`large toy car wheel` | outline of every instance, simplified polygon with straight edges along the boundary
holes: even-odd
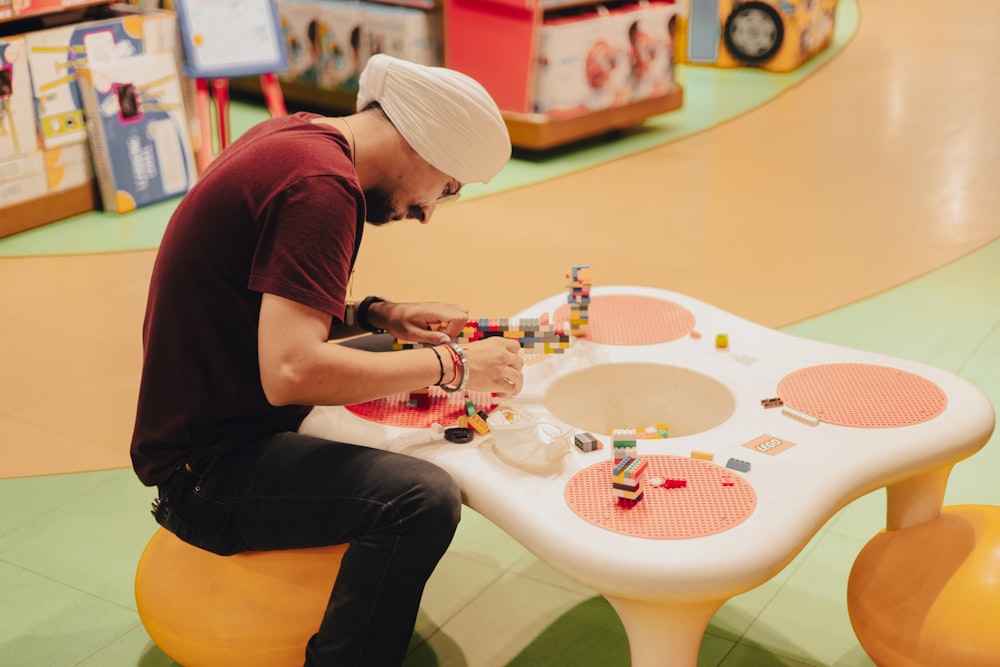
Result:
[[[759,1],[750,1],[738,6],[729,16],[726,21],[724,31],[725,46],[735,59],[745,64],[758,65],[765,63],[773,57],[781,47],[784,36],[784,27],[780,16],[774,7]]]

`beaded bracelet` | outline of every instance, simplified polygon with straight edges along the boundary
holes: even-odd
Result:
[[[460,377],[457,385],[452,384],[454,379],[446,384],[442,384],[441,388],[447,392],[457,392],[465,389],[468,383],[469,376],[468,363],[464,352],[461,347],[452,341],[448,341],[444,343],[449,351],[456,370],[456,376]]]

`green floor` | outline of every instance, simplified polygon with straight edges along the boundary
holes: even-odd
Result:
[[[0,481],[0,664],[7,666],[153,666],[173,664],[149,640],[138,619],[131,587],[135,564],[155,526],[144,512],[136,512],[152,498],[127,469],[93,473]],[[467,511],[454,544],[429,583],[407,667],[456,666],[480,667],[497,665],[607,667],[628,665],[627,645],[619,620],[603,599],[563,578],[477,514]],[[767,584],[728,602],[713,619],[703,643],[701,666],[816,665],[834,667],[871,666],[851,631],[844,602],[848,570],[863,544],[884,525],[884,492],[876,492],[851,504],[831,520],[788,568]],[[1000,241],[957,262],[887,293],[788,328],[789,333],[926,362],[957,373],[979,385],[1000,406]],[[996,473],[1000,466],[1000,448],[994,441],[953,470],[946,503],[1000,504]]]

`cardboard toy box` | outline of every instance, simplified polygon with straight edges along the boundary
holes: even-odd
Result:
[[[0,41],[0,159],[34,151],[38,148],[37,128],[35,118],[30,76],[24,39],[20,37],[2,37]]]
[[[629,100],[629,46],[623,20],[602,8],[598,11],[588,11],[553,17],[545,22],[539,31],[533,102],[534,111],[555,117],[579,115],[622,104]]]
[[[129,13],[120,17],[74,24],[27,33],[26,38],[35,104],[42,145],[47,148],[87,141],[82,103],[76,79],[77,69],[85,65],[109,63],[148,53],[170,53],[179,58],[175,15],[169,11],[148,13]]]
[[[173,57],[165,54],[149,54],[116,62],[89,64],[78,71],[94,165],[104,210],[122,213],[185,193],[195,181],[197,174],[177,70]]]
[[[438,66],[443,65],[443,18],[440,10],[426,10],[409,7],[364,3],[364,15],[362,23],[362,36],[361,53],[364,63],[373,55],[382,53],[423,65]]]
[[[56,193],[89,183],[94,179],[94,174],[90,149],[87,143],[44,149],[45,174],[49,193]]]
[[[48,191],[44,171],[44,161],[42,151],[37,149],[30,152],[0,160],[0,205],[9,206],[46,195]]]
[[[320,2],[313,0],[282,0],[278,5],[289,61],[289,69],[278,74],[281,80],[332,90],[337,89],[356,91],[362,62],[360,52],[362,11],[360,2],[356,0],[327,0]]]
[[[533,103],[534,111],[556,117],[567,117],[605,109],[669,92],[674,87],[672,45],[670,22],[678,9],[673,3],[643,3],[616,7],[610,11],[602,7],[592,10],[555,14],[545,21],[539,32]]]
[[[651,3],[639,4],[623,14],[629,42],[631,65],[630,81],[631,97],[633,101],[667,93],[677,88],[674,76],[674,34],[679,8],[675,3]]]

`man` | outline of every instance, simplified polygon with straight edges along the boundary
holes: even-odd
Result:
[[[517,342],[494,337],[460,348],[450,341],[468,320],[466,309],[441,303],[395,303],[369,296],[356,307],[348,302],[348,286],[365,220],[377,224],[410,217],[428,223],[438,203],[454,198],[466,182],[490,180],[510,158],[509,136],[495,103],[478,83],[452,70],[424,67],[380,55],[370,59],[359,82],[358,113],[339,119],[300,114],[261,122],[220,154],[181,202],[167,227],[153,270],[143,331],[144,360],[131,453],[136,474],[147,485],[160,487],[154,513],[158,522],[187,542],[219,554],[349,543],[326,613],[304,656],[307,665],[398,665],[405,656],[425,582],[452,540],[461,511],[458,485],[440,468],[411,457],[299,435],[295,432],[311,406],[351,404],[431,385],[512,396],[522,389],[522,363]],[[399,338],[436,345],[405,351],[377,353],[329,342],[364,331],[387,331]]]

